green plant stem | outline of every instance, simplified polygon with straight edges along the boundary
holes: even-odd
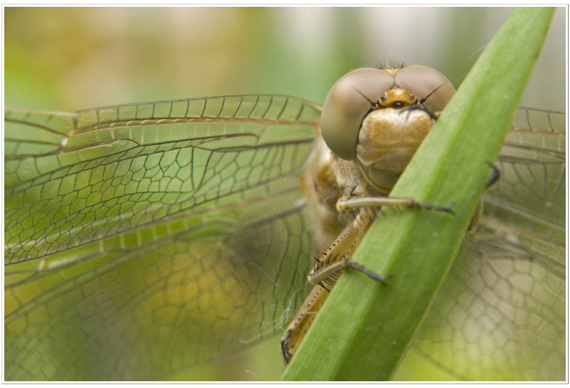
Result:
[[[439,205],[454,205],[455,216],[442,212],[423,209],[383,209],[352,260],[378,274],[393,275],[388,288],[369,280],[366,276],[355,271],[347,271],[335,287],[284,375],[282,380],[387,380],[392,376],[405,354],[411,341],[452,263],[482,193],[491,170],[490,164],[497,156],[546,35],[553,12],[550,8],[521,8],[514,11],[477,62],[400,179],[390,196],[412,198],[421,202]]]

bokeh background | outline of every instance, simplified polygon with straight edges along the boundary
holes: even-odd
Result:
[[[71,111],[110,105],[184,98],[236,94],[282,94],[300,97],[322,105],[329,89],[340,76],[354,68],[390,63],[424,64],[443,72],[457,88],[478,57],[511,12],[510,8],[252,8],[125,8],[5,7],[4,96],[6,105],[54,110]],[[565,10],[559,9],[556,13],[544,48],[520,106],[561,111],[566,107],[566,51]],[[278,380],[282,371],[277,337],[260,343],[255,342],[242,354],[220,362],[193,369],[171,379],[192,380]],[[402,365],[395,379],[408,380],[452,379],[412,351]]]

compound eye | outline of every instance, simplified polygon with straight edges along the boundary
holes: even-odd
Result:
[[[412,65],[403,68],[398,71],[395,77],[396,84],[405,88],[412,93],[419,99],[424,98],[429,95],[423,104],[435,112],[439,112],[443,110],[456,91],[450,81],[443,75],[439,72],[431,68],[420,65]]]
[[[326,98],[321,115],[321,128],[323,137],[328,147],[339,157],[346,160],[353,160],[356,156],[356,146],[361,125],[364,118],[371,109],[371,102],[378,101],[382,93],[390,89],[394,84],[394,78],[387,72],[381,69],[373,68],[362,68],[347,73],[334,84]]]

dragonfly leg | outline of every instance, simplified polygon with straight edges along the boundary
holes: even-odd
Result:
[[[329,278],[334,274],[345,270],[346,269],[351,268],[361,272],[384,286],[388,287],[388,285],[385,281],[393,276],[381,276],[376,274],[362,266],[349,260],[348,258],[344,257],[339,261],[334,263],[324,268],[317,272],[313,275],[309,275],[308,279],[311,284],[320,284]]]
[[[344,229],[329,247],[321,256],[309,274],[308,279],[311,284],[321,284],[326,287],[325,284],[333,287],[340,275],[343,269],[342,265],[335,265],[344,261],[349,261],[365,234],[371,222],[375,215],[376,211],[369,208],[361,208],[359,212],[352,222]]]
[[[329,294],[329,290],[321,285],[315,285],[312,291],[306,299],[288,327],[284,335],[281,340],[281,356],[284,367],[287,367],[296,351],[301,343]],[[326,268],[323,272],[329,270],[329,276],[333,273],[338,273],[348,268],[352,268],[362,272],[374,280],[377,281],[386,287],[389,287],[385,281],[393,276],[382,277],[357,264],[352,262],[346,258]]]
[[[350,268],[360,271],[381,284],[387,287],[386,280],[392,276],[380,276],[355,263],[350,260],[365,234],[371,222],[381,206],[394,206],[417,207],[452,212],[452,208],[419,203],[411,199],[402,198],[372,197],[354,197],[344,196],[337,201],[337,209],[342,212],[359,209],[358,213],[352,222],[343,231],[320,257],[308,277],[309,282],[315,286],[287,329],[281,341],[281,353],[283,364],[285,368],[291,360],[295,351],[299,346],[325,300],[344,270]]]
[[[479,201],[478,205],[467,229],[466,233],[469,234],[473,233],[477,228],[481,215],[483,206],[482,201]],[[493,171],[489,176],[485,188],[486,189],[492,186],[497,182],[501,175],[500,171],[493,163],[487,163],[492,167]]]
[[[332,288],[335,284],[344,268],[334,265],[340,262],[349,260],[365,233],[375,213],[372,209],[364,208],[359,213],[320,257],[308,277],[311,284],[316,284],[312,291],[304,302],[292,321],[281,340],[281,354],[284,367],[286,367],[303,340],[307,331],[310,327]],[[313,276],[317,276],[316,282],[312,281]],[[327,269],[333,265],[333,269]]]
[[[374,197],[362,197],[352,198],[347,196],[343,196],[338,201],[336,205],[338,211],[342,213],[346,212],[352,209],[369,207],[372,208],[379,208],[383,206],[392,206],[415,207],[448,212],[453,214],[453,205],[449,206],[440,206],[422,203],[409,198]]]
[[[287,367],[293,356],[293,355],[303,340],[308,330],[312,324],[317,314],[327,297],[329,293],[328,291],[319,285],[316,285],[306,299],[288,327],[284,335],[281,340],[281,356],[284,367]]]
[[[344,265],[344,269],[349,268],[351,268],[361,272],[371,278],[371,279],[376,281],[386,287],[390,287],[389,286],[385,281],[393,277],[393,275],[383,276],[378,275],[375,273],[358,264],[348,260],[342,262]]]
[[[501,172],[498,167],[497,167],[493,164],[489,162],[488,164],[492,167],[493,170],[491,174],[488,179],[488,181],[485,187],[486,189],[492,186],[497,182],[501,175]]]

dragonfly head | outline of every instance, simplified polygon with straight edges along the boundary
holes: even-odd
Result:
[[[354,160],[357,156],[357,144],[364,119],[373,112],[384,109],[404,109],[413,105],[420,105],[433,112],[441,112],[455,92],[454,88],[447,78],[437,71],[429,67],[418,65],[411,66],[390,68],[361,68],[348,73],[337,81],[327,96],[323,108],[321,116],[321,128],[323,137],[329,148],[339,157],[346,160]]]

